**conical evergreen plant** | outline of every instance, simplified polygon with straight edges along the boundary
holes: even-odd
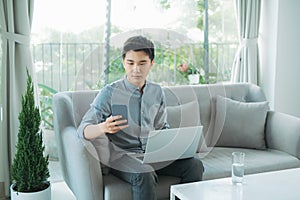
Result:
[[[42,132],[40,128],[41,119],[40,115],[39,108],[35,106],[34,95],[34,88],[31,76],[27,69],[27,86],[25,94],[22,97],[22,108],[19,114],[18,118],[20,123],[18,135],[18,141],[16,147],[17,151],[12,165],[11,172],[12,179],[15,184],[14,190],[21,192],[33,192],[42,190],[48,187],[47,180],[49,176],[48,161],[48,156],[44,156],[43,152],[45,148],[42,137]]]

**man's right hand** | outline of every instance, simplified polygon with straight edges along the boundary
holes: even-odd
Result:
[[[120,115],[116,115],[118,116],[111,116],[108,118],[107,118],[105,122],[99,124],[99,126],[103,126],[101,127],[103,128],[105,133],[113,134],[123,129],[128,127],[127,121],[126,119],[122,119],[122,116]]]
[[[122,116],[118,115],[119,116],[110,116],[110,117],[106,119],[106,121],[99,124],[93,125],[89,125],[85,127],[84,132],[84,137],[89,140],[95,139],[100,136],[106,134],[104,133],[114,134],[119,131],[123,129],[128,127],[127,121],[126,119],[122,119]],[[122,125],[125,124],[127,125]]]

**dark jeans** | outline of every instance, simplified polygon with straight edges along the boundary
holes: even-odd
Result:
[[[177,160],[173,162],[165,163],[159,163],[151,165],[147,164],[143,164],[126,155],[111,164],[111,168],[112,166],[111,173],[114,175],[127,182],[131,184],[132,188],[133,198],[135,200],[157,200],[156,187],[158,179],[158,175],[164,175],[177,177],[181,179],[180,183],[186,183],[190,182],[201,181],[204,170],[203,164],[199,158],[192,158]]]

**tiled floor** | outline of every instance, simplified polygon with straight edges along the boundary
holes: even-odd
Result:
[[[61,170],[59,161],[49,161],[49,167],[50,175],[50,179],[49,177],[50,182],[56,182],[63,181],[62,173]]]
[[[50,161],[49,164],[50,177],[49,179],[51,183],[51,194],[52,200],[76,200],[76,199],[71,191],[63,180],[62,174],[61,172],[60,165],[58,161]]]
[[[67,186],[65,183],[66,182],[60,181],[62,182],[56,182],[51,184],[51,199],[54,200],[76,200],[76,199],[71,191]]]

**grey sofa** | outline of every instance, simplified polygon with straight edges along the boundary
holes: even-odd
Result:
[[[268,110],[268,105],[264,94],[259,86],[241,83],[240,84],[177,86],[163,88],[166,94],[169,123],[173,126],[187,126],[193,124],[186,124],[191,120],[186,120],[188,118],[200,120],[203,127],[203,138],[199,147],[199,154],[205,166],[204,179],[207,180],[231,176],[231,152],[236,151],[242,151],[246,153],[245,164],[245,174],[300,167],[300,119],[289,115]],[[98,91],[77,91],[75,92],[62,92],[55,95],[53,99],[54,119],[55,132],[58,144],[59,159],[61,164],[64,179],[78,200],[94,200],[98,199],[113,200],[119,199],[126,200],[132,199],[130,185],[110,174],[104,175],[97,155],[89,141],[81,141],[77,136],[76,129],[85,113]],[[168,199],[170,185],[179,183],[177,177],[159,177],[157,190],[159,199]],[[256,131],[254,138],[247,137]],[[185,124],[177,124],[184,120]],[[250,122],[245,124],[245,119]]]

